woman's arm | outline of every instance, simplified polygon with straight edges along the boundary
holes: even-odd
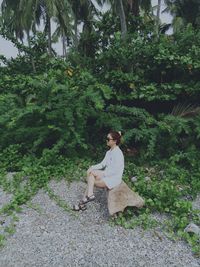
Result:
[[[107,153],[106,154],[104,158],[99,164],[93,165],[90,167],[90,170],[98,170],[102,169],[106,167]]]
[[[122,174],[124,169],[124,157],[122,153],[118,153],[114,155],[113,160],[110,166],[107,166],[109,167],[105,169],[104,174],[105,177],[108,177],[119,174]]]

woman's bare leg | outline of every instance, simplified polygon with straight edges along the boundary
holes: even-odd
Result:
[[[100,173],[96,172],[91,172],[89,169],[87,172],[87,186],[86,190],[84,194],[84,199],[87,196],[92,196],[94,193],[94,186],[101,188],[107,188],[106,184],[102,181],[98,175]]]
[[[90,175],[87,180],[88,181],[87,190],[86,189],[87,193],[88,198],[89,197],[93,195],[94,194],[93,190],[94,192],[95,177],[92,175]]]
[[[91,174],[91,172],[89,168],[87,171],[87,177],[86,180],[88,184],[88,180],[88,179]],[[87,186],[84,194],[84,199],[87,195],[88,197],[88,185]]]
[[[108,188],[104,181],[100,179],[101,180],[95,180],[95,184],[94,185],[99,188]]]

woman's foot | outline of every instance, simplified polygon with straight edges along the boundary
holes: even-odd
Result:
[[[80,204],[73,205],[73,210],[76,211],[83,211],[87,209],[86,205],[82,203],[78,203]]]
[[[86,204],[87,203],[95,200],[95,198],[94,193],[93,195],[84,197],[81,201],[80,204]]]

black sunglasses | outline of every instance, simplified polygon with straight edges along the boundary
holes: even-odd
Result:
[[[107,137],[106,140],[108,141],[113,140],[115,140]]]

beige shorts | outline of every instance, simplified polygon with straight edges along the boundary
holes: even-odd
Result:
[[[114,187],[113,184],[113,179],[104,176],[104,171],[100,170],[94,170],[92,171],[95,177],[95,179],[100,180],[102,180],[105,184],[108,189],[112,189]]]

